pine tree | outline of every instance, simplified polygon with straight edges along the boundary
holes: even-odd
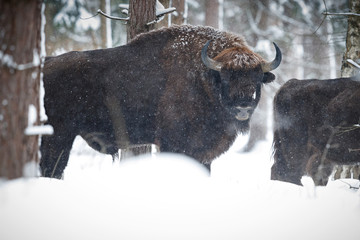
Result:
[[[0,27],[1,31],[0,38],[0,143],[0,177],[4,177],[10,179],[21,177],[23,173],[23,168],[26,163],[33,161],[38,162],[38,136],[31,136],[25,135],[25,130],[28,125],[29,109],[38,113],[39,105],[40,60],[41,18],[41,14],[42,0],[36,0],[31,1],[25,0],[4,0],[0,2]],[[37,116],[33,123],[37,124],[39,120]]]

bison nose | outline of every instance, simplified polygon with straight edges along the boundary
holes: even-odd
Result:
[[[251,112],[253,108],[251,107],[236,107],[237,111],[238,110],[236,115],[235,118],[240,121],[244,121],[249,119],[251,114]]]

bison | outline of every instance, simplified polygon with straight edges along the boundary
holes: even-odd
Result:
[[[360,116],[360,82],[356,76],[351,78],[342,78],[326,80],[302,80],[292,79],[282,86],[277,93],[274,99],[274,137],[273,141],[274,151],[274,163],[271,170],[271,178],[274,180],[280,180],[301,185],[301,180],[302,176],[307,175],[311,176],[316,185],[326,185],[335,164],[341,165],[346,164],[355,164],[360,162],[360,128],[359,124]]]
[[[276,56],[274,60],[268,62],[249,48],[243,37],[230,33],[216,30],[210,27],[192,26],[185,25],[155,30],[138,36],[126,45],[113,48],[87,51],[73,51],[59,56],[46,58],[44,68],[44,86],[45,90],[44,105],[48,119],[47,123],[54,127],[54,135],[44,136],[41,142],[41,171],[43,176],[60,178],[67,164],[69,155],[74,139],[78,135],[84,138],[91,147],[103,153],[114,155],[120,149],[129,145],[147,144],[152,143],[158,145],[160,151],[184,154],[194,158],[208,167],[213,159],[228,150],[238,134],[248,132],[250,118],[260,98],[262,84],[271,82],[276,78],[270,71],[278,67],[281,61],[281,52],[274,42]]]

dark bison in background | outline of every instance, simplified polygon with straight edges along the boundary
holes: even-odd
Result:
[[[153,31],[139,36],[126,45],[113,48],[79,52],[75,51],[55,57],[47,57],[44,66],[45,107],[48,118],[48,123],[54,127],[54,135],[44,136],[41,143],[41,171],[43,176],[60,178],[67,163],[74,138],[78,135],[82,136],[91,147],[103,153],[115,155],[123,146],[152,143],[158,144],[160,151],[186,154],[209,166],[212,160],[229,149],[238,133],[248,132],[250,118],[259,101],[262,84],[271,82],[276,78],[270,71],[276,68],[281,62],[281,52],[276,45],[276,58],[268,63],[259,55],[251,51],[243,38],[230,33],[218,31],[210,27],[174,26]]]
[[[284,84],[275,96],[274,103],[274,164],[271,170],[271,179],[285,181],[301,185],[300,181],[303,175],[308,175],[312,177],[316,185],[326,185],[333,168],[334,164],[355,164],[360,162],[360,84],[358,77],[350,78],[343,78],[328,80],[299,80],[293,79]]]

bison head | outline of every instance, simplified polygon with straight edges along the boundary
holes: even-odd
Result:
[[[279,66],[282,57],[281,52],[277,45],[274,43],[276,51],[276,56],[274,60],[270,62],[266,62],[261,56],[253,52],[247,46],[236,46],[232,48],[225,49],[213,59],[208,56],[207,51],[210,41],[208,41],[203,48],[201,54],[202,60],[206,67],[216,72],[213,74],[217,83],[217,87],[221,96],[220,98],[224,106],[232,119],[238,123],[241,130],[248,130],[250,118],[260,99],[261,91],[261,85],[264,83],[268,83],[273,81],[276,77],[269,71],[273,70]]]

